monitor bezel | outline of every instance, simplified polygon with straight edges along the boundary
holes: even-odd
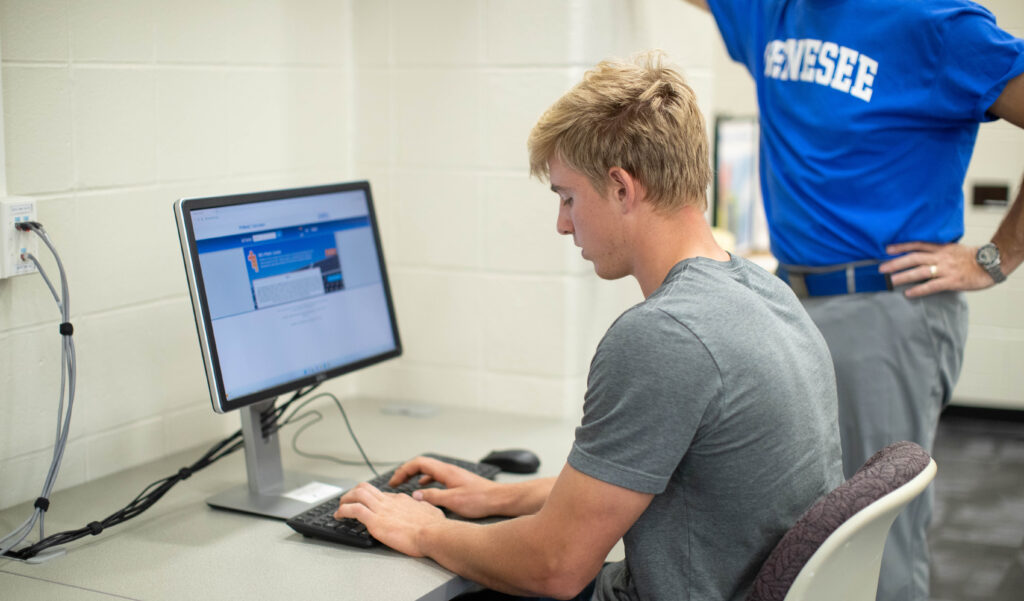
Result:
[[[365,180],[332,184],[212,196],[181,198],[174,203],[174,208],[184,264],[190,292],[190,297],[212,405],[216,413],[225,413],[290,392],[298,390],[400,356],[402,352],[402,345],[370,184]],[[360,360],[282,383],[269,388],[232,399],[227,398],[221,375],[216,346],[203,280],[203,276],[191,217],[192,211],[245,204],[252,204],[298,197],[350,192],[356,190],[364,191],[370,224],[372,229],[395,346],[392,350],[370,356]]]

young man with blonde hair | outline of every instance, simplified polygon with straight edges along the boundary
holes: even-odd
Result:
[[[835,382],[826,345],[793,294],[773,276],[718,247],[703,216],[710,174],[705,126],[692,91],[658,54],[646,54],[634,62],[602,62],[543,115],[529,138],[531,173],[549,180],[559,199],[557,232],[571,237],[601,278],[635,277],[646,300],[620,315],[601,341],[591,364],[583,418],[565,466],[557,478],[499,484],[427,458],[417,458],[397,470],[393,484],[422,472],[444,483],[448,490],[427,490],[410,496],[385,494],[365,483],[345,495],[336,516],[359,518],[380,541],[408,555],[430,557],[451,570],[495,590],[515,594],[594,599],[742,599],[771,548],[804,510],[840,481]],[[487,525],[447,520],[436,505],[469,517],[500,515],[515,518]],[[626,560],[604,565],[606,554],[623,537]]]

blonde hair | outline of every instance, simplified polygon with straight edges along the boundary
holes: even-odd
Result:
[[[674,210],[690,204],[706,209],[706,192],[711,179],[708,145],[705,123],[696,101],[696,95],[678,72],[666,65],[663,52],[651,51],[636,56],[631,62],[607,60],[585,73],[583,79],[545,112],[531,131],[528,141],[531,175],[544,179],[549,178],[549,161],[556,158],[587,177],[596,190],[603,193],[607,189],[609,168],[618,166],[628,172],[642,184],[649,200],[657,209]]]

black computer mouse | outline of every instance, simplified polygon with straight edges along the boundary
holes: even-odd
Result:
[[[538,469],[540,464],[540,460],[533,452],[522,449],[509,449],[505,450],[494,450],[479,462],[493,465],[505,472],[524,474],[530,474],[535,473]]]

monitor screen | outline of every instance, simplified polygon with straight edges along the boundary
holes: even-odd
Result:
[[[216,411],[225,412],[401,355],[401,345],[368,182],[361,182],[235,195],[183,199],[175,202],[175,213],[211,398]]]

